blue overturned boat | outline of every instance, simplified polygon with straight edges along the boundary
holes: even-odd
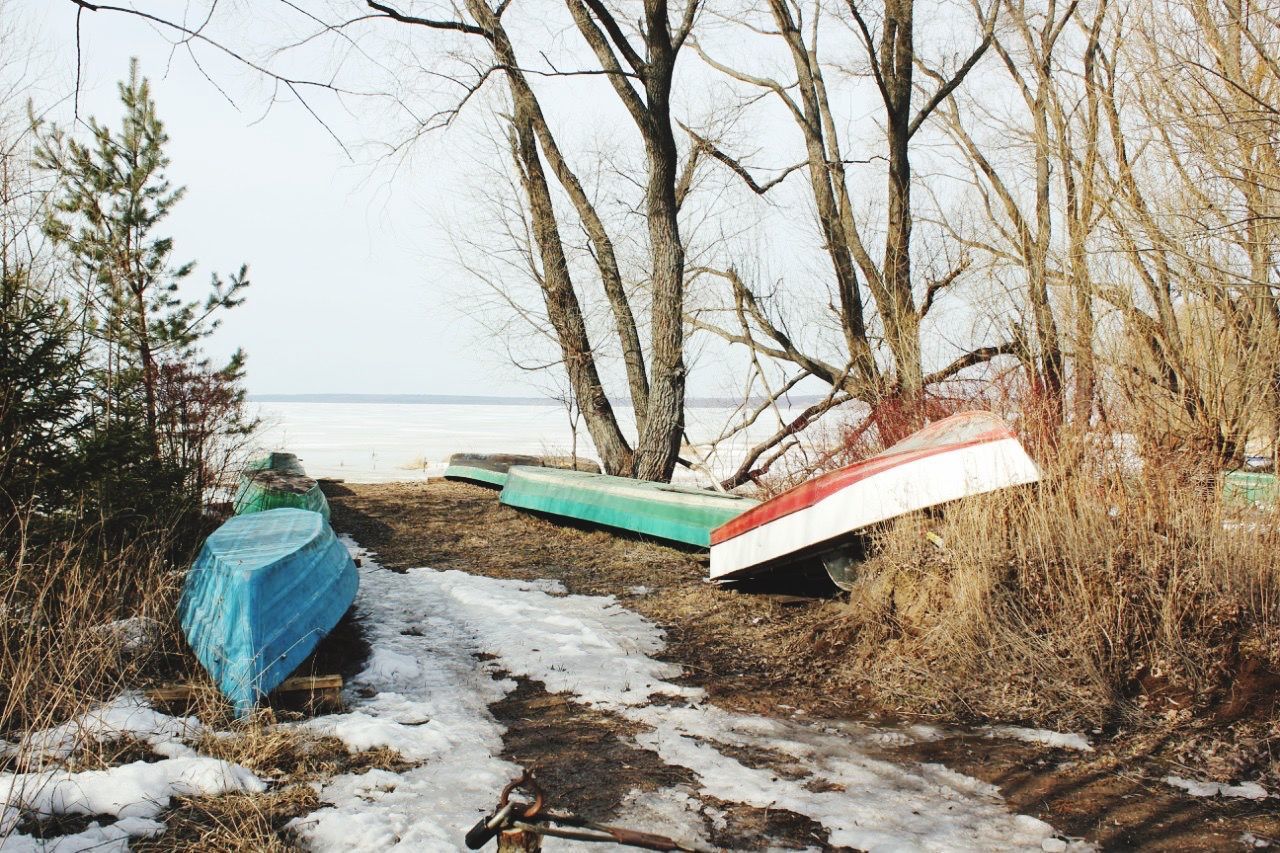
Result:
[[[353,603],[358,587],[358,573],[350,556],[320,513],[296,508],[280,508],[232,517],[208,537],[186,580],[179,607],[180,624],[197,658],[235,706],[238,715],[245,714],[292,673],[308,657]]]

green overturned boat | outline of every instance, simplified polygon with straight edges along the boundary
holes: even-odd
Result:
[[[503,504],[626,530],[665,540],[709,548],[710,531],[760,503],[754,499],[702,489],[593,473],[542,467],[511,466],[500,499]]]
[[[270,452],[265,456],[250,463],[246,466],[246,470],[273,470],[288,473],[305,475],[305,470],[296,454],[285,452]]]
[[[1275,505],[1277,496],[1277,479],[1275,474],[1252,471],[1237,470],[1223,473],[1223,495],[1228,501],[1250,505]]]
[[[317,512],[327,521],[330,516],[330,507],[317,481],[307,476],[296,456],[290,453],[273,453],[250,464],[242,474],[233,503],[235,515],[241,515],[281,508],[296,508]]]
[[[469,482],[501,488],[505,485],[509,468],[515,466],[530,466],[566,469],[600,473],[599,465],[593,461],[563,456],[543,456],[508,454],[455,453],[451,455],[444,475],[445,479]]]

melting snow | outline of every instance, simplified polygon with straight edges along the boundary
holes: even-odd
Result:
[[[1236,785],[1232,785],[1223,783],[1192,780],[1170,775],[1163,780],[1169,785],[1183,789],[1192,796],[1203,797],[1219,796],[1228,797],[1236,797],[1254,800],[1266,799],[1270,795],[1262,786],[1254,782],[1246,782]]]
[[[365,670],[348,684],[350,710],[300,724],[342,739],[352,751],[388,746],[419,766],[400,773],[378,769],[335,777],[318,788],[325,807],[291,824],[308,845],[320,851],[459,850],[464,832],[494,805],[497,793],[520,769],[501,758],[504,730],[488,709],[516,686],[505,674],[540,681],[546,689],[636,723],[635,745],[693,773],[693,784],[628,793],[616,819],[636,829],[662,833],[702,847],[732,820],[721,803],[793,811],[823,825],[831,843],[876,851],[1084,849],[1061,840],[1047,823],[1008,812],[994,787],[936,765],[901,764],[875,757],[884,747],[937,738],[942,732],[927,726],[887,728],[846,721],[796,721],[733,713],[706,703],[703,691],[676,683],[683,668],[654,658],[664,646],[661,630],[611,597],[571,595],[555,581],[520,582],[425,569],[392,574],[364,556],[358,607],[372,651]],[[19,744],[0,743],[0,752],[31,772],[0,775],[0,847],[7,851],[126,850],[130,839],[163,833],[160,818],[174,796],[265,790],[266,784],[244,767],[197,754],[189,744],[203,733],[197,719],[160,714],[136,696],[125,696],[64,725],[30,734]],[[83,745],[123,737],[136,737],[165,758],[94,771],[71,772],[41,764],[68,757]],[[114,816],[117,822],[46,841],[13,832],[22,813]],[[548,838],[546,850],[610,849]]]
[[[986,729],[988,736],[1009,738],[1031,743],[1036,743],[1055,748],[1071,749],[1091,753],[1093,749],[1087,737],[1080,733],[1062,733],[1046,730],[1034,729],[1011,726],[994,726]]]
[[[486,707],[515,687],[502,673],[541,681],[548,690],[641,724],[637,745],[693,772],[697,785],[629,795],[622,811],[629,826],[705,844],[708,828],[724,826],[725,814],[701,801],[705,797],[762,808],[785,809],[807,816],[826,827],[831,843],[873,850],[1037,850],[1058,844],[1053,828],[1040,820],[1008,813],[993,787],[938,766],[897,764],[871,756],[883,744],[937,737],[929,727],[890,731],[846,724],[801,723],[728,712],[706,703],[701,690],[674,683],[682,668],[653,658],[664,646],[660,629],[608,597],[567,595],[559,585],[494,579],[453,571],[415,569],[403,574],[384,571],[363,552],[359,607],[373,651],[368,668],[350,683],[351,712],[316,719],[308,725],[344,739],[352,750],[387,744],[423,765],[403,773],[376,771],[337,777],[322,788],[321,798],[332,805],[293,823],[306,841],[317,850],[457,850],[463,833],[494,804],[497,792],[519,769],[500,758],[503,730]],[[787,774],[741,762],[723,748],[735,753],[745,749],[787,765]],[[548,850],[571,847],[548,840]]]
[[[64,759],[79,748],[95,743],[104,743],[128,737],[144,742],[156,753],[168,757],[183,757],[196,755],[187,742],[200,736],[203,730],[196,717],[173,717],[154,710],[137,694],[125,694],[60,726],[28,733],[18,745],[0,741],[0,758],[16,758],[21,766],[30,766],[44,761]]]
[[[129,850],[129,838],[150,838],[163,834],[166,825],[158,821],[142,818],[123,818],[108,826],[92,823],[83,831],[48,840],[15,834],[4,839],[0,846],[6,853],[80,853],[87,850],[96,853],[119,853]]]
[[[136,696],[127,695],[60,726],[31,733],[19,744],[6,744],[5,755],[18,758],[21,766],[65,758],[83,745],[132,736],[166,758],[155,762],[139,761],[102,770],[75,772],[52,768],[16,773],[0,773],[0,846],[5,850],[36,850],[55,851],[128,849],[128,837],[149,837],[164,831],[156,820],[175,796],[214,795],[235,791],[262,792],[267,785],[245,767],[198,754],[186,742],[202,732],[194,717],[177,718],[155,711]],[[108,826],[92,824],[82,832],[47,841],[32,838],[13,831],[24,814],[46,817],[75,814],[113,816],[120,819]]]
[[[102,770],[76,772],[50,771],[22,774],[0,774],[0,798],[5,804],[0,827],[11,828],[23,812],[45,816],[76,814],[150,818],[158,817],[173,796],[214,795],[234,791],[263,792],[267,786],[245,767],[205,756],[169,758],[154,762],[138,761]]]

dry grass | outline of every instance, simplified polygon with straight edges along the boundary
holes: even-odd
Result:
[[[1049,725],[1183,731],[1184,752],[1206,762],[1204,769],[1226,778],[1254,768],[1274,773],[1268,754],[1280,743],[1275,690],[1280,683],[1280,570],[1274,556],[1278,539],[1275,513],[1233,510],[1181,466],[1148,466],[1141,478],[1097,469],[1078,453],[1065,453],[1040,485],[960,501],[938,511],[899,519],[876,537],[844,615],[817,632],[824,651],[840,658],[843,675],[889,707],[961,718],[1017,719]]]
[[[152,543],[105,552],[87,535],[79,540],[29,548],[20,540],[0,574],[0,737],[13,738],[23,731],[62,723],[121,691],[173,673],[183,666],[174,613],[182,573],[169,563],[165,548]]]
[[[375,768],[401,772],[412,766],[393,750],[382,748],[351,754],[340,740],[295,727],[278,727],[271,710],[264,710],[235,724],[231,736],[210,734],[195,745],[201,753],[246,766],[271,784],[271,788],[263,794],[233,793],[215,797],[182,798],[165,814],[166,832],[155,839],[133,842],[132,849],[139,851],[207,850],[212,851],[276,851],[297,849],[288,823],[322,807],[314,783],[345,773],[358,773]]]
[[[299,849],[291,840],[287,827],[290,821],[317,809],[320,805],[317,793],[309,786],[292,786],[259,794],[230,794],[217,797],[183,798],[164,817],[167,828],[163,834],[153,839],[131,841],[130,849],[142,853],[159,853],[171,851],[233,851],[273,853]]]

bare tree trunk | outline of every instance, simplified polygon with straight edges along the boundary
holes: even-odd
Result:
[[[602,386],[583,316],[568,269],[553,205],[527,108],[518,103],[513,117],[512,150],[520,169],[522,185],[526,193],[535,239],[541,262],[542,287],[547,313],[560,345],[562,358],[573,391],[606,470],[611,473],[629,471],[632,464],[631,450],[619,427],[612,405]]]
[[[650,20],[650,73],[645,80],[649,130],[644,134],[649,163],[646,204],[649,234],[653,296],[651,357],[652,365],[649,404],[638,440],[635,476],[641,479],[670,480],[676,464],[683,430],[686,376],[683,353],[684,277],[685,254],[678,223],[679,208],[674,190],[679,176],[679,158],[671,124],[669,99],[675,54],[666,20],[666,2],[650,0],[645,11]]]
[[[895,358],[895,393],[908,408],[907,415],[911,425],[917,426],[923,414],[913,410],[923,391],[919,320],[912,290],[911,251],[912,214],[909,145],[911,134],[913,79],[915,69],[913,0],[886,0],[878,63],[886,120],[886,151],[888,164],[886,239],[881,275],[889,298],[882,307],[886,340]]]
[[[467,10],[491,33],[490,40],[497,58],[505,69],[512,100],[525,110],[547,162],[560,185],[565,189],[590,241],[603,288],[609,302],[628,380],[628,384],[637,419],[637,429],[642,430],[647,410],[649,393],[645,357],[632,307],[623,282],[613,241],[598,211],[565,157],[542,110],[541,105],[520,66],[513,46],[499,17],[482,0],[467,0]]]
[[[771,0],[770,8],[781,35],[787,42],[797,74],[803,121],[797,122],[805,140],[809,177],[822,236],[833,267],[840,306],[840,319],[853,375],[865,381],[878,380],[878,371],[867,335],[864,305],[854,265],[854,253],[851,242],[862,248],[857,232],[846,232],[843,216],[849,207],[842,157],[818,58],[805,43],[803,33],[786,0]],[[868,269],[868,276],[878,275],[878,271]]]
[[[1084,105],[1080,138],[1073,146],[1069,121],[1060,106],[1055,112],[1060,145],[1059,162],[1062,169],[1068,234],[1069,271],[1075,311],[1075,338],[1073,346],[1074,416],[1078,428],[1088,429],[1091,424],[1096,394],[1097,374],[1095,351],[1094,288],[1088,262],[1088,244],[1101,191],[1098,181],[1099,110],[1096,74],[1096,59],[1100,46],[1100,34],[1108,9],[1108,0],[1099,0],[1087,33],[1088,39],[1082,57],[1082,77],[1084,89]],[[1078,177],[1072,162],[1079,160]],[[1077,158],[1075,151],[1083,151]]]
[[[587,41],[641,134],[647,158],[645,206],[649,243],[652,304],[648,403],[637,443],[634,475],[640,479],[669,480],[676,464],[683,427],[686,376],[683,356],[684,336],[684,248],[680,233],[677,190],[680,168],[670,112],[670,97],[677,54],[691,30],[698,6],[697,0],[688,0],[680,25],[673,31],[666,0],[645,0],[643,20],[638,23],[644,51],[637,51],[611,13],[599,0],[566,0],[579,31]],[[638,80],[644,96],[633,86],[632,79]]]

